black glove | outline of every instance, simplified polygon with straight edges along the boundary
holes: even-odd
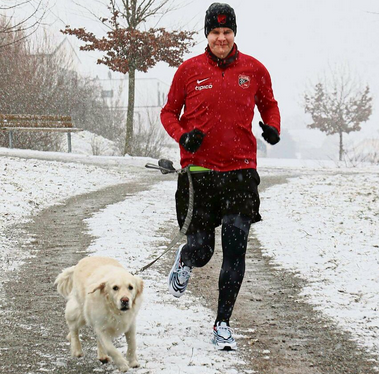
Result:
[[[278,132],[277,129],[264,123],[260,121],[259,124],[263,131],[262,136],[266,142],[267,142],[272,145],[274,145],[278,143],[280,141],[280,137]]]
[[[203,132],[198,129],[195,129],[191,131],[182,135],[179,141],[179,144],[183,146],[183,148],[189,152],[194,153],[198,150],[202,143],[203,139],[205,135]]]

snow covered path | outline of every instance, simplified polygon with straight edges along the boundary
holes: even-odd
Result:
[[[287,165],[283,162],[280,169],[271,166],[268,159],[266,165],[261,166],[260,173],[262,177],[283,173],[302,174],[301,178],[292,179],[286,186],[276,186],[262,193],[262,213],[264,221],[254,226],[254,230],[266,251],[278,268],[294,271],[309,282],[303,290],[304,297],[321,311],[337,320],[342,327],[352,332],[358,341],[378,356],[378,305],[377,290],[379,285],[377,252],[378,248],[378,169],[354,170],[323,169],[318,165],[304,166],[294,162]],[[30,214],[34,214],[51,205],[60,203],[69,197],[119,183],[136,180],[137,171],[147,160],[128,160],[113,158],[86,158],[81,160],[88,163],[94,162],[101,166],[1,157],[0,162],[0,253],[1,259],[0,280],[11,270],[17,267],[22,259],[26,260],[29,254],[15,247],[18,238],[11,236],[11,227],[18,222],[26,222]],[[174,182],[163,182],[158,188],[152,200],[150,195],[142,192],[137,199],[129,199],[108,207],[88,220],[93,235],[100,239],[92,242],[91,251],[123,259],[128,267],[144,265],[148,255],[146,250],[155,247],[158,252],[166,239],[159,234],[162,224],[175,224],[173,205]],[[180,333],[180,339],[176,342],[166,335],[168,326],[159,326],[158,320],[172,316],[173,310],[166,295],[164,278],[155,283],[158,276],[153,269],[147,280],[148,288],[146,295],[154,311],[151,315],[141,314],[144,331],[149,331],[149,320],[153,319],[155,324],[150,336],[145,332],[144,340],[158,341],[169,350],[177,351],[183,345],[187,361],[176,361],[172,356],[167,360],[151,347],[145,351],[158,359],[152,364],[150,360],[145,359],[145,372],[172,372],[174,367],[179,367],[182,373],[191,373],[197,366],[193,359],[194,355],[205,373],[217,373],[220,367],[231,373],[235,372],[234,366],[241,360],[238,355],[228,356],[229,369],[225,369],[225,357],[220,356],[220,361],[209,360],[209,350],[204,345],[209,334],[209,325],[213,317],[208,310],[192,306],[198,304],[192,299],[180,300],[177,305],[186,321],[194,319],[194,329]],[[73,155],[59,155],[62,161],[73,160]],[[189,346],[195,348],[187,358]],[[158,305],[162,300],[164,308],[159,309]],[[137,251],[133,254],[128,248],[133,248]],[[170,330],[176,327],[168,322]],[[135,161],[137,168],[131,166]]]

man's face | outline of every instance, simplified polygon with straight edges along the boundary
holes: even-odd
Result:
[[[215,29],[211,30],[207,37],[209,46],[212,53],[219,58],[223,59],[229,54],[233,47],[234,43],[234,32],[229,28],[220,27]]]

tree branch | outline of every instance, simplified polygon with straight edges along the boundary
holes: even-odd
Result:
[[[46,14],[46,9],[43,9],[43,13],[39,15],[38,14],[42,9],[43,4],[43,0],[39,0],[30,15],[15,24],[11,24],[15,17],[4,17],[9,20],[4,24],[0,24],[0,35],[15,34],[15,32],[29,32],[24,34],[19,38],[15,38],[11,41],[5,43],[0,41],[0,49],[7,47],[12,44],[17,43],[29,37],[37,31],[42,22],[42,21]],[[13,9],[27,5],[27,4],[32,5],[34,1],[28,0],[16,4],[12,6],[8,7],[4,7],[0,8],[6,10]],[[28,25],[28,22],[35,17],[36,19],[32,24]],[[37,15],[39,16],[36,18]]]

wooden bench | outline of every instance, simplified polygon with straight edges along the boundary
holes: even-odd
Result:
[[[70,116],[46,115],[30,115],[8,114],[0,114],[0,130],[8,132],[9,136],[9,148],[13,148],[13,140],[14,132],[19,131],[37,131],[60,132],[67,132],[68,148],[68,152],[72,152],[71,133],[81,131],[83,129],[75,128],[74,127]]]

